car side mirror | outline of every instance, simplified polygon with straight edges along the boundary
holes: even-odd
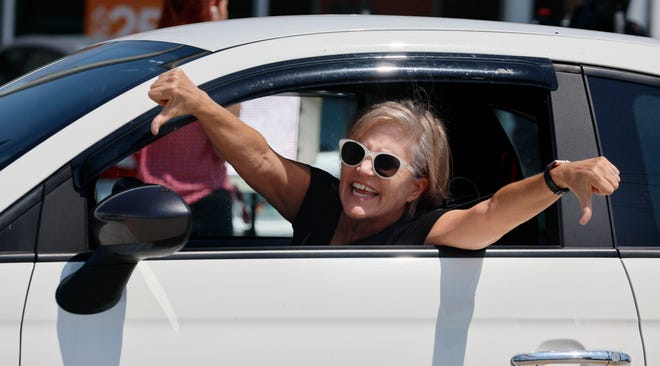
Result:
[[[181,249],[188,240],[192,225],[190,209],[186,203],[177,193],[159,185],[145,185],[137,187],[130,188],[112,195],[100,203],[94,211],[96,222],[94,233],[99,245],[79,270],[63,279],[56,291],[56,300],[63,309],[75,314],[95,314],[111,308],[118,302],[133,271],[139,261],[143,259],[167,256]]]

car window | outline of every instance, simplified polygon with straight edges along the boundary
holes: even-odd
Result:
[[[475,86],[453,85],[450,90],[439,88],[442,92],[432,97],[427,95],[429,102],[436,104],[438,113],[447,125],[453,157],[451,196],[445,205],[453,207],[466,206],[487,198],[500,187],[508,183],[538,173],[541,168],[540,134],[539,123],[547,123],[546,91],[500,87],[479,87],[481,97],[475,98]],[[235,106],[240,118],[261,132],[280,155],[320,168],[338,177],[340,168],[338,156],[338,142],[344,135],[360,109],[382,99],[392,98],[391,90],[402,90],[394,84],[389,86],[382,84],[377,86],[342,87],[281,93],[242,101]],[[225,164],[221,173],[229,176],[229,185],[219,189],[228,191],[223,198],[216,197],[213,204],[216,212],[205,211],[207,216],[229,230],[218,230],[211,234],[196,230],[194,225],[188,249],[198,247],[268,245],[287,245],[292,233],[291,225],[272,207],[246,184],[231,166]],[[521,245],[556,244],[556,228],[547,228],[545,216],[549,213],[542,213],[501,240],[500,244]],[[104,199],[119,179],[127,175],[141,176],[136,170],[140,168],[141,151],[149,150],[149,146],[124,159],[102,174],[96,185],[97,200]],[[177,129],[153,145],[187,132],[194,123]],[[196,198],[187,199],[187,190],[183,195],[193,208],[193,220],[200,201]],[[207,173],[207,169],[192,168],[190,174]],[[178,181],[155,181],[149,183],[172,184],[180,186]],[[171,164],[178,158],[174,155],[160,163]],[[188,166],[195,167],[198,160],[207,159],[202,155]],[[177,174],[167,173],[170,179]],[[232,219],[222,219],[230,214]],[[190,146],[195,143],[189,142],[184,146]]]
[[[487,198],[504,185],[542,171],[541,158],[552,156],[550,94],[557,86],[557,80],[547,59],[516,59],[510,62],[503,58],[425,54],[387,57],[388,73],[383,75],[383,55],[342,55],[289,61],[246,70],[211,80],[201,86],[213,99],[238,113],[243,120],[259,130],[278,153],[339,175],[338,142],[359,112],[373,104],[389,100],[416,99],[434,110],[446,125],[452,155],[450,195],[443,205],[450,208],[467,207]],[[184,170],[199,179],[205,175],[214,179],[205,179],[206,183],[183,181],[170,172],[160,184],[172,183],[180,188],[185,200],[193,204],[193,235],[185,249],[255,246],[289,245],[292,226],[239,178],[230,166],[204,163],[216,159],[212,148],[201,148],[205,136],[191,115],[169,122],[158,136],[150,135],[148,125],[158,110],[153,109],[140,116],[113,135],[112,145],[102,142],[77,158],[74,169],[78,186],[89,187],[95,182],[97,200],[102,199],[117,183],[117,179],[141,169],[135,155],[167,143],[179,134],[188,136],[188,147],[198,154]],[[501,239],[497,245],[559,246],[558,208],[554,205]],[[195,212],[203,212],[204,221],[223,225],[201,225],[211,229],[204,232],[195,229]],[[157,155],[164,168],[182,158],[161,152]],[[191,192],[191,187],[207,185],[200,193]],[[475,69],[474,73],[454,72],[459,69]],[[131,185],[131,181],[120,179],[119,185]],[[506,66],[511,73],[496,72]]]
[[[260,131],[278,154],[322,169],[334,175],[339,176],[338,143],[356,112],[357,102],[356,96],[327,94],[317,95],[308,93],[304,95],[294,94],[282,94],[253,99],[242,102],[233,108],[243,121]],[[127,157],[102,174],[96,184],[96,201],[100,202],[125,181],[121,179],[128,176],[136,176],[146,183],[155,183],[177,188],[194,210],[206,209],[200,207],[204,200],[190,193],[196,188],[188,188],[195,182],[199,183],[208,179],[207,172],[196,169],[188,169],[183,166],[193,166],[193,162],[176,161],[176,154],[170,152],[204,140],[203,135],[197,140],[192,140],[190,131],[199,128],[194,123],[169,134],[166,138],[168,146],[156,142]],[[218,229],[213,236],[193,228],[192,239],[199,242],[220,237],[226,238],[237,237],[278,237],[287,238],[292,236],[292,226],[271,206],[245,183],[232,166],[221,161],[216,162],[224,166],[215,172],[228,177],[228,185],[219,184],[214,190],[228,192],[225,200],[215,199],[215,212],[224,211],[225,215],[215,215],[221,225],[229,229]],[[166,162],[149,163],[155,153],[167,154]],[[153,174],[147,175],[140,171],[141,168],[147,170],[152,168]],[[167,165],[167,171],[159,169],[162,165]],[[222,220],[227,215],[231,215],[231,220]],[[199,155],[200,161],[207,158]],[[212,216],[212,212],[206,211],[208,216]],[[160,165],[153,169],[153,164]],[[200,149],[199,154],[206,153]]]
[[[289,94],[270,96],[246,101],[240,104],[240,118],[261,132],[269,142],[272,148],[281,155],[322,169],[338,177],[340,165],[338,157],[338,145],[350,121],[356,113],[357,103],[356,97],[351,95],[337,95],[326,93],[322,95],[307,94],[303,95],[293,95]],[[233,223],[235,235],[275,237],[290,237],[293,233],[291,226],[279,213],[262,198],[249,188],[231,166],[229,172],[237,194],[234,201],[234,218]]]
[[[660,88],[653,86],[631,82],[591,76],[588,80],[603,152],[621,171],[621,184],[619,189],[611,198],[617,244],[621,246],[656,246],[660,245],[657,239],[660,233],[660,143],[660,124],[657,119],[660,114]]]

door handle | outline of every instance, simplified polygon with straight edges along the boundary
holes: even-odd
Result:
[[[548,351],[520,354],[514,356],[511,360],[511,366],[532,366],[558,364],[577,364],[619,366],[630,365],[630,357],[627,353],[606,351],[595,351],[579,350],[577,351]]]

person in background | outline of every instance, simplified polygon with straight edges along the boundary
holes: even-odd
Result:
[[[630,20],[627,16],[630,0],[583,0],[574,6],[569,26],[575,28],[629,34],[641,36],[648,36],[648,31],[640,25]]]
[[[234,190],[229,178],[225,161],[210,143],[205,133],[199,123],[192,123],[164,137],[145,147],[135,154],[137,166],[136,177],[145,183],[160,184],[178,192],[191,207],[193,224],[191,236],[199,238],[221,237],[233,235],[232,215],[232,205]],[[199,22],[224,20],[228,18],[227,8],[228,0],[164,0],[158,28],[168,27]],[[238,116],[240,105],[229,108],[234,114]]]
[[[157,27],[162,28],[174,26],[201,22],[225,20],[229,17],[227,9],[228,4],[228,0],[164,0],[161,10],[161,15],[158,22]]]

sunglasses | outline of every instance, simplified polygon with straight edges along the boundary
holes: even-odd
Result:
[[[340,157],[343,164],[353,167],[358,165],[368,157],[372,157],[372,166],[375,173],[380,177],[386,179],[391,178],[398,173],[400,169],[405,168],[409,169],[414,175],[416,174],[414,169],[409,163],[395,155],[390,153],[380,152],[373,152],[359,142],[349,139],[341,139],[339,143],[340,149]]]

